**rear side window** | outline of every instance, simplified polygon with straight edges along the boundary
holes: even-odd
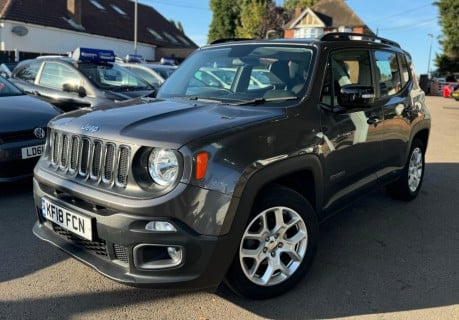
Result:
[[[400,54],[399,57],[400,57],[401,67],[401,73],[402,87],[405,87],[410,80],[410,70],[408,62],[406,57],[404,54]]]
[[[36,77],[38,73],[41,63],[42,62],[35,62],[28,64],[19,70],[14,77],[28,82],[35,82]]]
[[[386,97],[394,95],[400,91],[402,84],[400,70],[396,53],[387,51],[375,51],[375,57],[377,69],[377,82],[379,83],[380,97]]]

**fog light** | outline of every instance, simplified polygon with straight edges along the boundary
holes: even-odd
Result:
[[[177,263],[181,261],[182,259],[182,251],[180,248],[176,247],[167,247],[167,251],[169,256],[174,263]]]
[[[168,232],[175,232],[177,231],[175,227],[170,223],[165,221],[151,221],[147,223],[145,227],[145,230],[151,231]]]

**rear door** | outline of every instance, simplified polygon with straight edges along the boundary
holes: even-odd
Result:
[[[413,101],[414,100],[410,93],[417,91],[412,87],[417,85],[417,82],[412,80],[412,74],[410,70],[410,58],[403,53],[399,53],[391,51],[375,50],[374,55],[377,71],[377,79],[379,91],[377,95],[377,101],[383,106],[385,131],[383,144],[382,165],[380,176],[395,172],[404,166],[410,142],[410,133],[414,124],[418,118],[418,113]]]

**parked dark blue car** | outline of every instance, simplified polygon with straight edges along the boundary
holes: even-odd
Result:
[[[46,127],[49,120],[60,113],[57,108],[39,99],[27,95],[22,91],[2,77],[0,77],[0,182],[13,181],[32,176],[34,167],[39,157],[43,152],[46,139]]]

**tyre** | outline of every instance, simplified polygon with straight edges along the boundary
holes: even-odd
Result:
[[[422,185],[425,165],[425,147],[421,140],[415,139],[412,144],[407,162],[398,180],[395,182],[387,186],[387,191],[393,198],[408,201],[413,200],[418,194]]]
[[[241,239],[238,251],[225,279],[226,285],[239,295],[253,299],[264,299],[273,297],[281,294],[292,288],[304,276],[311,265],[316,252],[319,229],[316,214],[307,200],[299,194],[292,190],[281,186],[275,186],[265,191],[258,198],[253,208],[252,213]]]

